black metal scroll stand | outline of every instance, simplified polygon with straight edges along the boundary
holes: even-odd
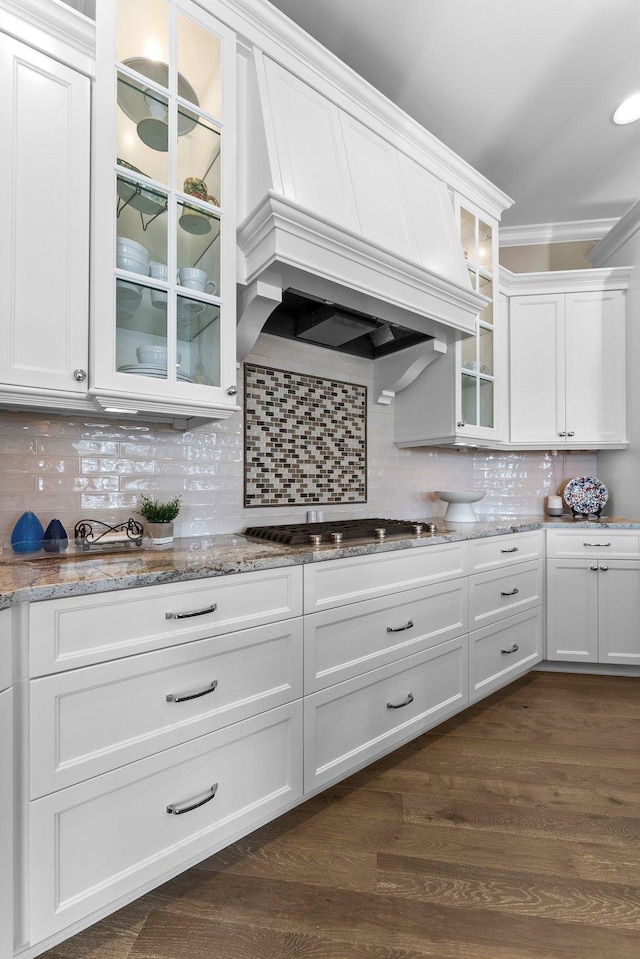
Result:
[[[142,192],[141,184],[135,182],[135,192],[128,200],[124,200],[118,197],[116,213],[118,219],[122,212],[133,200],[133,196],[140,196]],[[147,229],[156,218],[166,212],[168,208],[168,201],[165,201],[163,207],[155,214],[148,219],[146,224],[143,217],[142,211],[139,211],[143,231],[146,232]]]
[[[586,513],[578,511],[575,507],[571,507],[574,520],[586,520],[590,518],[599,518],[602,510],[602,506],[597,510]]]
[[[74,533],[76,545],[85,551],[96,549],[127,548],[133,546],[142,546],[143,525],[130,517],[126,522],[111,525],[95,520],[82,520],[75,524]]]

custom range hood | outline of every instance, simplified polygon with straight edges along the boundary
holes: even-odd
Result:
[[[447,185],[416,159],[266,55],[256,51],[246,62],[244,89],[247,123],[240,137],[240,151],[247,158],[243,218],[238,230],[239,270],[238,360],[249,354],[261,330],[376,359],[395,356],[394,370],[401,370],[397,354],[402,351],[414,375],[459,339],[474,332],[476,315],[489,301],[472,290]]]

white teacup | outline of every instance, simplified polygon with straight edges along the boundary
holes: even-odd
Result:
[[[195,268],[183,268],[178,271],[178,280],[181,286],[200,292],[208,291],[215,295],[217,289],[217,284],[213,281],[208,281],[208,276],[205,271]]]

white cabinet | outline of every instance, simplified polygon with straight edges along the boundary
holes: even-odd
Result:
[[[605,528],[598,530],[587,528],[582,531],[547,531],[547,660],[558,661],[640,665],[640,551],[637,532],[630,530],[611,531]]]
[[[287,802],[301,795],[301,703],[297,701],[233,725],[32,802],[30,816],[30,920],[32,941],[37,942],[148,883],[156,883],[170,872],[187,866],[276,815]]]
[[[189,866],[295,804],[302,796],[302,699],[303,685],[302,568],[283,568],[34,603],[22,618],[29,632],[23,637],[30,678],[24,695],[29,718],[22,733],[28,738],[28,795],[22,812],[29,829],[29,864],[26,876],[29,947],[48,946],[74,924],[88,924],[99,910],[106,910]]]
[[[0,806],[2,813],[0,822],[0,959],[9,959],[13,952],[13,892],[14,886],[13,863],[14,858],[13,813],[14,800],[13,789],[13,708],[11,610],[2,610],[0,614]]]
[[[507,388],[506,318],[505,299],[498,292],[498,221],[464,198],[456,197],[456,211],[467,276],[466,282],[474,292],[487,298],[486,305],[475,317],[473,335],[449,346],[448,351],[423,371],[411,385],[396,395],[394,442],[401,447],[428,445],[468,445],[493,448],[504,442],[507,426],[505,412]]]
[[[322,690],[305,698],[305,742],[304,746],[305,792],[309,792],[345,776],[390,749],[430,728],[461,709],[467,702],[467,639],[465,635],[394,663]]]
[[[510,443],[523,448],[591,449],[626,446],[625,395],[625,333],[624,294],[622,290],[588,290],[564,293],[556,292],[511,296],[509,308],[510,360]]]
[[[477,701],[529,671],[542,657],[544,540],[542,531],[537,530],[470,541],[469,614],[469,702]]]
[[[65,49],[58,40],[54,46],[56,59],[0,32],[0,73],[3,95],[0,99],[0,120],[3,131],[3,147],[0,153],[0,199],[3,212],[0,222],[1,277],[0,286],[0,397],[4,403],[55,410],[89,409],[86,399],[88,368],[90,157],[90,79],[61,62]]]
[[[171,0],[167,4],[144,0],[135,4],[99,3],[97,9],[95,161],[94,288],[91,347],[91,394],[98,409],[132,415],[140,412],[152,419],[168,419],[180,424],[225,417],[235,411],[236,190],[235,33],[191,0]]]

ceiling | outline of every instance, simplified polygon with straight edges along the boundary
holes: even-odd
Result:
[[[511,0],[403,0],[271,0],[277,7],[516,201],[504,215],[503,225],[514,226],[619,217],[640,197],[640,122],[616,128],[609,119],[613,110],[626,95],[640,88],[640,0],[535,0],[534,4]]]

